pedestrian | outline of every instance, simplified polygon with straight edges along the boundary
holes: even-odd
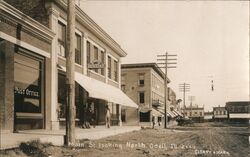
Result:
[[[156,119],[155,116],[152,116],[152,120],[153,126],[152,128],[154,129],[156,123]]]
[[[110,110],[108,105],[106,105],[106,114],[105,118],[106,122],[106,127],[109,128],[110,128],[110,119],[111,115],[110,114]]]
[[[88,106],[87,111],[86,120],[87,118],[86,124],[87,128],[91,128],[90,121],[91,123],[92,115],[91,108],[89,107]]]
[[[91,122],[94,128],[96,127],[96,114],[94,104],[92,101],[90,108],[91,118]]]
[[[90,128],[89,122],[88,119],[88,111],[87,104],[84,108],[83,113],[83,121],[82,128]]]

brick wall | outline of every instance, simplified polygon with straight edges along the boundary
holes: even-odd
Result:
[[[48,16],[47,11],[45,7],[45,0],[3,0],[8,3],[20,11],[34,19],[44,25],[48,27]]]
[[[0,96],[0,106],[1,130],[8,130],[12,132],[13,131],[14,115],[14,65],[14,49],[13,44],[10,43],[5,41],[1,41],[0,46]]]

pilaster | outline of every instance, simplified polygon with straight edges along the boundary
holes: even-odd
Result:
[[[58,110],[57,94],[58,88],[58,73],[57,64],[58,60],[57,49],[58,42],[57,44],[58,32],[58,24],[59,12],[53,8],[53,5],[48,9],[49,13],[49,28],[56,34],[53,39],[52,41],[51,54],[51,58],[46,60],[46,81],[47,79],[46,86],[46,114],[46,129],[57,130],[59,129]]]

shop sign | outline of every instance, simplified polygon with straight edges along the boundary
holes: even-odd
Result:
[[[105,64],[100,61],[96,60],[92,61],[92,62],[88,64],[88,68],[91,69],[101,69],[105,68]]]
[[[14,94],[22,95],[26,97],[35,97],[39,98],[40,97],[39,92],[35,91],[32,89],[27,89],[29,88],[23,89],[19,87],[14,87]]]

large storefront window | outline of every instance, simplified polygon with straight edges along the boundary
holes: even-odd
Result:
[[[42,75],[42,61],[26,56],[16,53],[15,52],[14,75],[14,94],[15,112],[32,113],[42,113],[42,80],[43,82]]]

